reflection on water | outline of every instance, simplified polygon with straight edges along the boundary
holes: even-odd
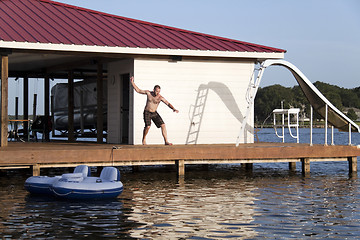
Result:
[[[220,180],[216,178],[208,179],[192,179],[188,181],[181,181],[178,183],[172,183],[167,181],[151,182],[138,182],[138,188],[134,189],[132,199],[136,204],[133,205],[133,211],[128,218],[144,224],[144,226],[131,230],[131,236],[137,238],[162,238],[167,239],[197,237],[226,238],[230,236],[235,237],[255,237],[255,231],[248,227],[253,220],[254,210],[254,196],[252,183],[245,181],[239,182],[237,178]]]
[[[349,178],[347,171],[347,164],[343,162],[331,163],[313,163],[311,177],[302,177],[300,170],[295,173],[289,172],[287,164],[255,164],[253,173],[247,172],[238,165],[215,165],[205,169],[200,166],[187,167],[186,178],[177,180],[175,168],[157,167],[144,167],[138,172],[132,172],[130,168],[121,168],[123,181],[125,188],[123,194],[114,200],[104,201],[80,202],[62,201],[56,199],[31,196],[23,189],[23,183],[27,176],[21,175],[21,171],[9,172],[0,176],[0,236],[4,239],[68,239],[73,238],[144,239],[284,239],[313,237],[318,238],[329,238],[350,239],[360,236],[359,181],[356,177]]]
[[[307,236],[315,236],[319,239],[328,238],[355,238],[360,235],[359,225],[359,209],[357,205],[359,200],[358,185],[358,181],[345,178],[320,177],[316,179],[294,179],[286,184],[273,181],[268,182],[267,186],[259,190],[259,194],[255,203],[258,207],[256,211],[257,215],[253,224],[257,225],[256,229],[260,236],[270,238],[299,238]]]

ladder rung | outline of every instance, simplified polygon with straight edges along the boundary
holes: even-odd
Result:
[[[204,106],[206,104],[203,103],[201,103],[197,105],[193,108],[199,108]]]

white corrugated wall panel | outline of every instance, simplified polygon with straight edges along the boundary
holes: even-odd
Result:
[[[175,113],[161,102],[158,111],[166,124],[169,141],[178,144],[185,144],[188,136],[191,123],[193,109],[196,101],[199,88],[209,89],[208,95],[198,136],[197,144],[224,143],[235,143],[246,109],[247,104],[245,98],[246,91],[253,71],[254,66],[254,62],[246,62],[203,60],[189,60],[183,59],[182,61],[172,62],[162,59],[157,60],[153,59],[134,59],[134,71],[135,81],[139,89],[152,90],[155,84],[161,85],[161,94],[176,108],[181,112]],[[141,144],[142,132],[144,126],[143,117],[143,111],[146,100],[146,95],[134,93],[134,144]],[[160,129],[157,129],[153,123],[147,138],[147,144],[163,144],[163,140]],[[247,143],[253,141],[253,135],[248,135]]]

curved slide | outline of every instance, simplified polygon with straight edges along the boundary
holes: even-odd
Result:
[[[327,99],[323,95],[307,78],[297,67],[290,63],[286,61],[282,60],[265,60],[262,65],[263,69],[264,68],[274,65],[279,65],[287,68],[293,75],[297,81],[303,92],[316,112],[322,116],[325,120],[326,110],[326,104],[328,107],[328,122],[332,124],[335,127],[342,131],[349,131],[349,123],[351,127],[351,131],[356,131],[360,132],[360,127],[339,110]]]
[[[339,110],[327,99],[323,95],[307,78],[299,69],[292,64],[284,60],[269,60],[271,59],[263,61],[259,70],[258,75],[253,85],[251,85],[252,89],[252,93],[250,93],[249,104],[246,116],[243,122],[236,142],[236,146],[238,146],[246,131],[245,127],[247,123],[247,119],[253,106],[255,97],[263,75],[264,70],[268,67],[273,65],[277,65],[282,66],[288,69],[293,75],[297,81],[303,92],[315,111],[325,119],[327,114],[327,119],[330,124],[342,131],[347,131],[360,132],[360,127]]]

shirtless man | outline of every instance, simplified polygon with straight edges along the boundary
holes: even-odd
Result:
[[[151,124],[151,119],[159,129],[161,126],[162,135],[164,139],[165,145],[173,145],[167,141],[167,133],[165,124],[162,119],[160,115],[157,113],[157,109],[161,101],[164,103],[175,112],[178,113],[179,111],[172,106],[165,98],[160,95],[160,91],[161,89],[159,85],[155,85],[153,91],[146,90],[142,90],[137,87],[134,82],[134,78],[133,75],[130,79],[132,85],[135,91],[138,93],[147,95],[147,100],[143,115],[144,117],[145,126],[143,132],[142,144],[146,146],[146,135],[148,134]]]

